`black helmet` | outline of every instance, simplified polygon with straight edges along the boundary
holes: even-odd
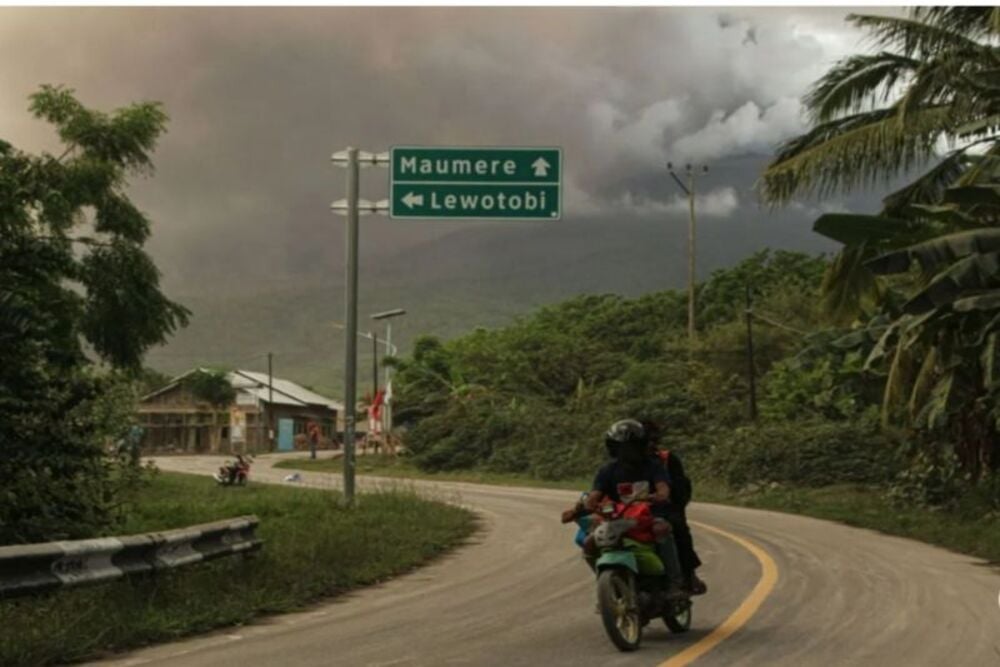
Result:
[[[605,446],[611,458],[634,458],[644,455],[649,443],[648,433],[641,423],[631,418],[613,423],[605,434]]]

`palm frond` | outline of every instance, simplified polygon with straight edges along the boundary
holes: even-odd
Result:
[[[883,215],[894,217],[904,216],[908,207],[919,204],[935,204],[940,202],[945,190],[956,183],[968,167],[970,161],[964,151],[954,151],[921,176],[904,187],[890,194],[883,199]]]
[[[965,139],[971,139],[983,136],[993,136],[1000,132],[1000,113],[994,113],[967,123],[955,129],[956,136]],[[1000,78],[1000,69],[997,73],[998,80]]]
[[[984,182],[993,182],[1000,181],[1000,141],[994,141],[988,150],[983,155],[969,155],[970,166],[957,181],[956,186],[964,186],[980,184]]]
[[[935,7],[915,7],[910,10],[910,16],[915,20],[934,25],[938,27],[977,38],[986,36],[992,32],[1000,32],[1000,8],[985,6],[937,6]]]
[[[949,49],[978,53],[985,47],[962,31],[912,18],[874,15],[849,14],[846,20],[870,33],[870,39],[877,46],[896,50],[906,57],[921,56]]]
[[[884,51],[877,54],[856,55],[843,59],[813,85],[803,100],[814,122],[821,123],[827,122],[846,112],[857,113],[877,103],[886,101],[896,83],[919,68],[921,61]]]
[[[949,107],[943,105],[916,110],[908,115],[904,123],[899,123],[891,110],[882,110],[854,116],[824,124],[803,136],[786,143],[776,158],[766,169],[758,186],[762,199],[773,204],[785,203],[797,194],[812,194],[823,196],[889,181],[897,174],[908,171],[933,157],[936,140],[956,124]]]
[[[989,113],[989,96],[972,85],[964,86],[970,76],[974,76],[979,72],[981,60],[953,51],[938,52],[922,61],[909,81],[904,93],[897,103],[899,121],[904,122],[907,115],[913,110],[949,103],[957,115],[974,118]]]

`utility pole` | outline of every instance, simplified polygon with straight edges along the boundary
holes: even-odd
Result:
[[[268,427],[268,451],[273,451],[274,447],[274,434],[273,411],[273,373],[272,360],[273,356],[271,352],[268,353],[268,405],[267,410],[268,416],[267,421]]]
[[[754,355],[752,325],[753,314],[751,300],[751,292],[749,284],[745,285],[746,307],[745,312],[747,331],[747,344],[748,376],[750,392],[750,402],[749,407],[751,420],[756,420],[757,414]]]
[[[696,248],[695,183],[695,170],[690,163],[684,165],[687,177],[687,185],[674,172],[672,162],[667,163],[668,172],[687,197],[689,206],[688,249],[688,331],[689,341],[693,343],[696,338],[695,307]],[[708,174],[708,165],[701,165],[702,175]]]
[[[347,205],[347,234],[346,252],[347,274],[345,302],[346,308],[345,379],[344,491],[346,503],[353,506],[355,491],[355,438],[356,402],[357,322],[359,217],[358,213],[359,181],[358,149],[349,146],[347,150],[348,158],[346,183]]]
[[[378,340],[376,336],[373,332],[369,332],[372,341],[373,361],[373,383],[372,400],[374,401],[379,390],[378,375]]]
[[[359,170],[362,161],[371,166],[388,166],[389,154],[361,153],[357,148],[349,147],[344,151],[336,153],[331,158],[335,165],[347,167],[346,200],[335,201],[330,207],[334,212],[346,214],[346,279],[345,298],[346,322],[344,398],[344,501],[347,506],[353,506],[355,498],[355,443],[357,396],[357,346],[358,324],[357,320],[358,282],[359,210],[363,205],[366,213],[388,212],[388,202],[362,202],[359,197]]]

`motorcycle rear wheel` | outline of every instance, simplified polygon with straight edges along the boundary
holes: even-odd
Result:
[[[613,568],[602,571],[598,578],[597,587],[599,607],[604,628],[612,642],[620,651],[629,652],[638,649],[641,641],[642,625],[633,581],[631,576],[623,570]]]
[[[681,603],[670,613],[663,616],[663,620],[668,629],[674,633],[683,633],[688,631],[691,627],[692,613],[692,604],[690,599]]]

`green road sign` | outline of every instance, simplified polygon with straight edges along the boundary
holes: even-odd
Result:
[[[390,163],[390,217],[395,218],[475,218],[498,219],[558,219],[561,214],[561,150],[557,148],[409,147],[392,147]]]

